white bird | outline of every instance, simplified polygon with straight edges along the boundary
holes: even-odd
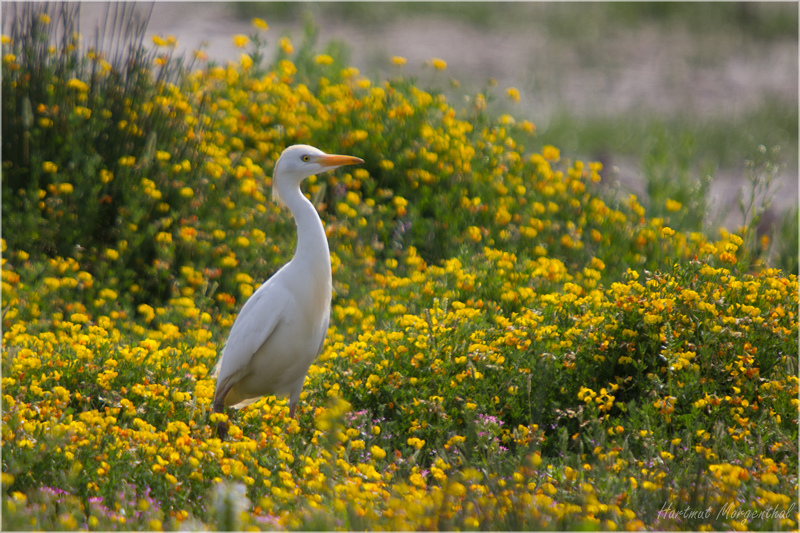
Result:
[[[276,163],[273,174],[273,198],[289,207],[294,218],[297,230],[297,242],[294,257],[255,291],[242,308],[234,323],[216,368],[217,382],[213,406],[216,413],[229,406],[239,409],[267,395],[288,396],[291,418],[298,402],[309,367],[322,350],[329,323],[332,292],[332,278],[329,248],[324,228],[315,207],[301,192],[300,183],[307,177],[345,165],[362,164],[363,160],[357,157],[326,154],[313,146],[295,145],[285,149]],[[227,434],[227,424],[220,422],[217,429],[221,439]]]

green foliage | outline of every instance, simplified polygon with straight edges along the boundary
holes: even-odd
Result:
[[[798,244],[800,240],[798,230],[799,215],[797,205],[785,214],[775,228],[773,242],[777,243],[777,256],[774,260],[775,264],[783,265],[786,272],[794,275],[798,275],[798,261],[800,258],[800,252],[798,249]]]

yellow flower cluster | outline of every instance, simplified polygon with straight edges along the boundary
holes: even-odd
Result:
[[[631,438],[658,453],[660,467],[621,452],[627,429],[608,418],[626,385],[581,386],[576,398],[596,408],[600,420],[608,419],[606,441],[593,447],[596,461],[584,460],[578,470],[548,463],[538,452],[506,477],[456,468],[467,460],[464,435],[446,434],[446,456],[434,448],[437,419],[480,406],[482,381],[506,365],[518,366],[529,349],[535,354],[569,353],[579,337],[593,337],[601,360],[642,334],[664,344],[664,369],[653,368],[653,381],[674,379],[675,392],[705,365],[689,349],[669,350],[684,330],[654,324],[628,335],[622,324],[655,311],[671,316],[668,323],[704,328],[723,336],[748,335],[752,328],[780,336],[796,333],[796,316],[789,323],[778,307],[798,289],[796,279],[783,282],[771,271],[740,279],[724,268],[698,267],[695,281],[669,298],[667,289],[679,282],[663,274],[642,283],[634,277],[603,292],[576,284],[562,266],[540,260],[521,260],[507,252],[486,247],[479,262],[484,272],[453,258],[442,267],[428,265],[411,251],[405,259],[416,268],[409,276],[376,275],[375,314],[399,295],[417,313],[398,313],[394,326],[378,329],[365,310],[346,305],[335,305],[331,341],[310,373],[305,400],[315,406],[316,429],[309,435],[302,422],[287,419],[284,402],[265,398],[243,412],[231,428],[232,442],[216,440],[205,418],[214,392],[210,371],[220,350],[191,300],[173,300],[167,308],[139,305],[146,322],[178,312],[185,326],[165,322],[151,330],[140,327],[109,303],[107,314],[89,314],[83,306],[72,304],[69,315],[53,314],[45,330],[34,322],[6,326],[3,352],[14,356],[4,368],[4,444],[23,453],[48,453],[72,479],[87,479],[88,494],[102,494],[114,486],[113,470],[133,463],[151,485],[161,483],[179,497],[199,493],[222,479],[238,480],[259,496],[252,517],[274,517],[286,528],[297,528],[320,512],[349,516],[390,529],[433,527],[445,520],[462,527],[496,523],[549,527],[562,523],[592,523],[599,527],[640,529],[645,524],[637,512],[637,491],[665,491],[667,474],[676,462],[672,446],[689,446],[708,458],[709,505],[741,507],[740,491],[755,485],[760,496],[752,505],[790,508],[780,481],[787,474],[788,464],[760,456],[748,466],[718,462],[717,442],[724,437],[707,431],[664,449],[647,430]],[[723,369],[733,385],[725,398],[703,395],[692,402],[697,413],[718,409],[733,412],[734,425],[725,432],[735,441],[752,439],[754,408],[770,412],[775,424],[781,424],[780,413],[791,416],[780,403],[797,395],[797,377],[761,382],[754,345],[747,344]],[[404,450],[386,453],[387,423],[350,415],[351,406],[342,400],[340,382],[377,399],[416,382],[418,388],[429,373],[445,378],[440,397],[391,393],[383,415],[397,409],[410,421]],[[545,278],[562,286],[560,291],[527,294],[530,310],[507,315],[496,307],[487,328],[474,330],[464,325],[485,320],[487,305],[474,279],[486,279],[489,272],[505,280]],[[73,262],[53,262],[51,281],[38,292],[41,303],[93,280]],[[602,471],[628,472],[631,468],[646,473],[626,481],[630,495],[619,500],[594,484]],[[537,426],[521,426],[496,433],[503,446],[536,446],[543,437]],[[6,320],[16,320],[22,307],[29,312],[35,303],[20,298],[20,277],[5,269],[3,292],[12,306]],[[495,410],[511,409],[514,395],[523,395],[532,369],[522,367],[518,379],[495,404]],[[551,324],[532,309],[583,309],[570,327]],[[673,394],[658,395],[656,412],[667,418],[679,407]],[[425,451],[434,453],[434,464],[402,466],[410,457]],[[688,494],[667,492],[674,508],[688,503]],[[575,359],[564,358],[561,372],[578,372]],[[420,307],[427,295],[442,295],[428,307]],[[698,307],[714,296],[715,312]],[[176,528],[188,515],[174,514],[171,518]],[[11,471],[16,480],[26,479],[25,471]],[[745,306],[766,310],[755,316]],[[746,392],[756,384],[758,397]],[[297,446],[307,438],[312,448]],[[462,335],[470,339],[458,350]],[[360,326],[347,333],[353,320]],[[291,502],[304,501],[299,511]]]

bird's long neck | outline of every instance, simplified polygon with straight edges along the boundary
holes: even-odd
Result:
[[[295,254],[291,262],[299,268],[307,271],[309,275],[316,279],[328,280],[330,286],[331,272],[330,254],[326,234],[318,213],[312,204],[302,193],[299,187],[288,191],[281,191],[281,197],[293,215],[297,230],[297,241]]]

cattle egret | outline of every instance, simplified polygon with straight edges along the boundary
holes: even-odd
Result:
[[[307,177],[345,165],[362,164],[363,160],[357,157],[327,154],[316,148],[305,145],[296,145],[285,149],[276,163],[273,174],[273,197],[288,206],[294,218],[297,230],[297,242],[294,257],[256,290],[244,305],[234,323],[216,368],[217,381],[213,407],[216,413],[229,406],[239,409],[267,395],[289,396],[290,417],[293,417],[309,367],[322,350],[329,322],[332,291],[332,280],[329,247],[322,222],[314,206],[301,192],[300,184]],[[221,439],[227,434],[227,423],[219,422],[217,429]]]

